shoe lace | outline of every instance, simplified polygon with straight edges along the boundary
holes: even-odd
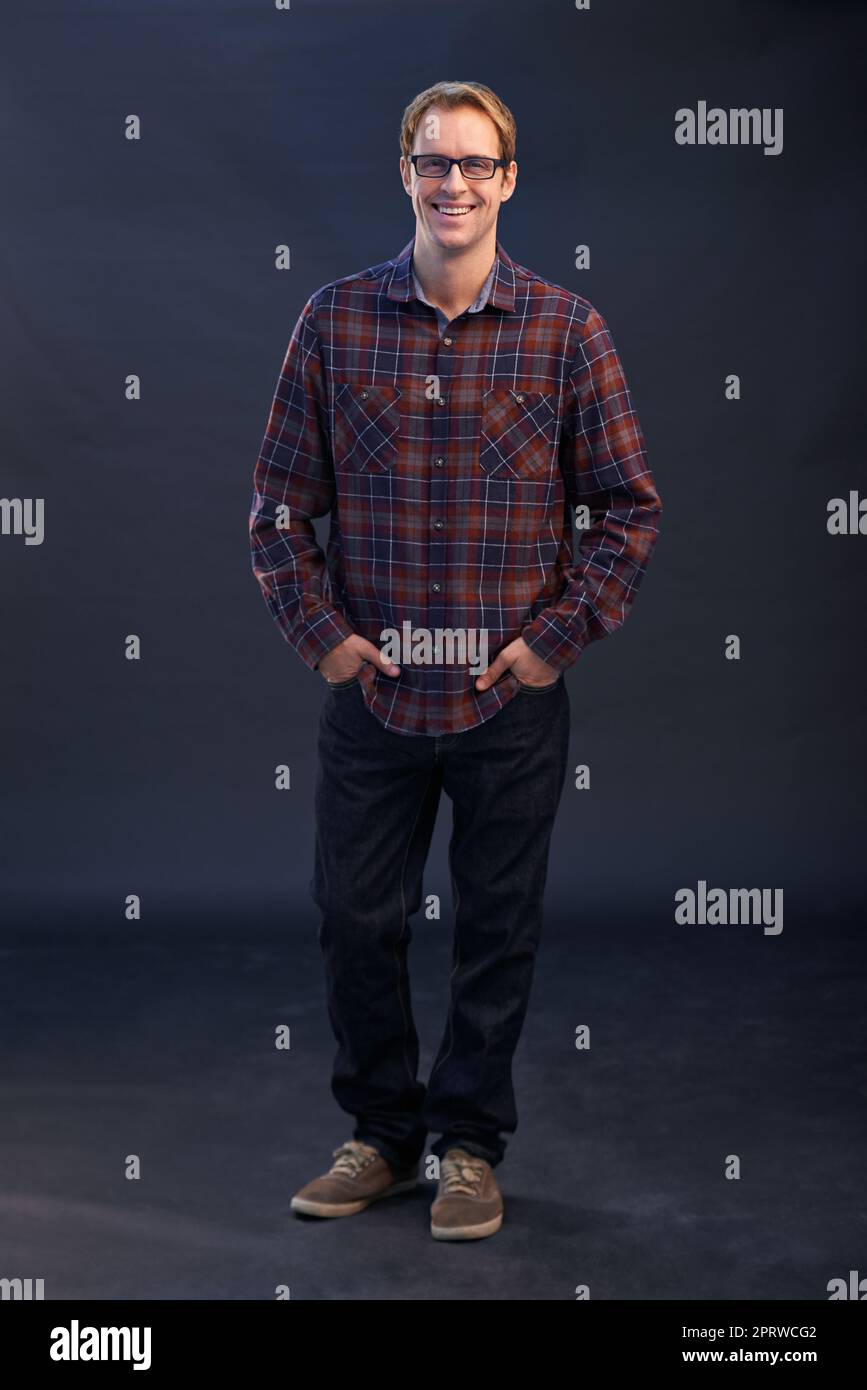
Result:
[[[356,1140],[349,1140],[331,1152],[336,1161],[332,1166],[331,1171],[350,1177],[354,1177],[378,1157],[378,1151],[371,1146]]]
[[[442,1159],[440,1173],[443,1194],[460,1192],[472,1196],[476,1196],[485,1173],[485,1163],[463,1150],[455,1149],[448,1152]]]

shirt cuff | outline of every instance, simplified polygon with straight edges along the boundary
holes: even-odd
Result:
[[[577,634],[573,626],[563,621],[551,610],[544,610],[523,629],[521,635],[525,643],[534,654],[553,668],[562,671],[567,669],[578,659],[585,641]]]
[[[300,635],[296,634],[294,642],[295,649],[300,657],[311,670],[316,670],[321,660],[332,650],[347,638],[354,635],[354,630],[340,611],[333,608],[322,608],[307,617]]]

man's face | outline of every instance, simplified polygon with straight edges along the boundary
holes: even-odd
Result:
[[[463,251],[481,242],[496,223],[500,205],[511,196],[515,185],[517,166],[513,160],[508,170],[497,168],[492,179],[465,179],[457,165],[452,165],[448,175],[441,178],[419,177],[410,163],[401,155],[400,166],[404,187],[411,198],[417,219],[416,236],[447,252]],[[493,121],[483,112],[471,106],[463,106],[450,110],[432,106],[422,116],[415,135],[413,153],[441,154],[456,158],[472,155],[500,156],[498,133]],[[468,210],[448,213],[447,208]]]

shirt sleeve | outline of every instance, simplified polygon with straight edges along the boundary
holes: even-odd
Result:
[[[345,616],[332,601],[326,559],[316,540],[312,519],[329,514],[334,504],[335,486],[328,423],[327,399],[320,343],[311,299],[307,303],[293,331],[278,380],[254,474],[254,492],[249,522],[252,568],[273,617],[284,636],[308,667],[315,670],[321,658],[354,632]]]
[[[556,669],[568,669],[588,643],[616,630],[625,621],[657,540],[662,505],[648,467],[645,442],[616,349],[604,318],[591,308],[569,372],[559,454],[568,506],[564,524],[564,550],[570,561],[564,566],[564,586],[558,598],[524,627],[521,636],[537,656]],[[584,530],[573,526],[576,505],[587,506],[590,522]]]

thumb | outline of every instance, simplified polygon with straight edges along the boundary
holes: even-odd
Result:
[[[400,675],[400,667],[389,660],[380,649],[366,639],[361,639],[361,644],[356,649],[363,658],[371,662],[374,666],[390,675]]]
[[[476,690],[485,690],[495,683],[506,670],[510,668],[510,664],[501,652],[476,681]]]

